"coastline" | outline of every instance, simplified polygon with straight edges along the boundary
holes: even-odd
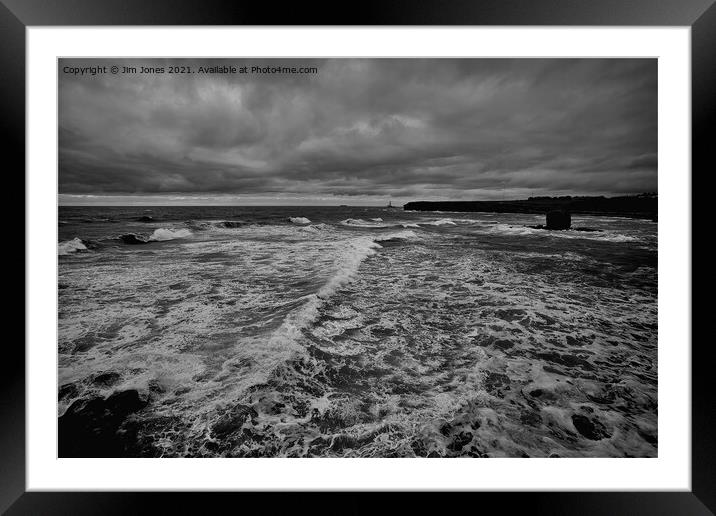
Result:
[[[624,197],[534,197],[523,200],[491,201],[412,201],[404,204],[403,209],[407,211],[469,212],[513,213],[526,214],[542,214],[556,210],[567,211],[573,214],[619,217],[656,220],[658,211],[658,199],[656,195],[641,195]]]

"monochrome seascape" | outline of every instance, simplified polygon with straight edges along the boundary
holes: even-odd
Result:
[[[656,59],[415,58],[62,58],[58,62],[57,342],[48,343],[48,353],[57,353],[58,456],[62,457],[474,457],[658,457],[658,68]]]

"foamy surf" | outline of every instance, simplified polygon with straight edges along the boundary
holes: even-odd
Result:
[[[517,236],[535,236],[547,238],[577,239],[619,243],[634,242],[638,242],[642,239],[638,237],[620,233],[617,231],[607,229],[595,231],[580,231],[574,228],[567,230],[552,230],[538,229],[527,226],[505,224],[500,223],[490,225],[481,227],[478,231],[485,231],[489,233],[514,235]]]
[[[58,245],[58,255],[63,256],[81,251],[86,251],[87,248],[81,239],[75,238],[69,241],[60,242]]]
[[[315,294],[305,296],[306,301],[299,307],[287,315],[282,323],[270,336],[260,350],[254,350],[262,356],[263,365],[262,369],[264,373],[255,379],[255,383],[266,380],[276,367],[280,366],[295,357],[305,354],[305,348],[300,343],[303,335],[303,331],[316,321],[322,308],[336,291],[349,282],[356,274],[362,262],[370,256],[374,255],[381,246],[370,237],[363,237],[344,242],[337,251],[337,256],[332,267],[333,271],[331,275]]]
[[[148,241],[156,241],[160,242],[186,238],[190,237],[193,233],[188,229],[180,229],[158,228],[149,236]]]
[[[458,225],[451,219],[446,219],[448,218],[444,219],[441,219],[429,222],[427,222],[423,223],[423,224],[435,226],[450,225]]]
[[[368,221],[361,219],[354,219],[350,218],[344,220],[340,222],[341,225],[348,226],[366,228],[374,228],[387,227],[383,224],[379,224],[380,221]]]
[[[282,342],[295,341],[296,337],[300,334],[300,330],[315,320],[319,309],[339,288],[349,282],[357,272],[362,262],[368,257],[374,255],[381,246],[370,237],[364,237],[349,241],[342,246],[334,263],[334,272],[315,295],[310,296],[307,302],[299,309],[290,315],[284,323],[271,338],[272,342],[278,340]]]
[[[145,242],[157,225],[137,225],[141,210],[61,210],[60,243],[81,237],[93,251],[78,259],[59,260],[58,364],[60,425],[84,406],[112,409],[116,395],[133,402],[131,414],[111,413],[119,428],[107,437],[120,441],[123,456],[178,457],[517,457],[656,456],[656,225],[582,217],[575,224],[598,228],[602,233],[582,233],[591,240],[542,235],[551,233],[526,227],[544,222],[533,216],[485,214],[436,225],[441,216],[356,208],[301,208],[299,214],[320,224],[289,224],[297,208],[173,208],[152,214],[172,231],[187,226],[194,233],[177,245],[119,245],[116,236],[140,232],[131,243]],[[618,245],[595,237],[620,238],[618,234],[654,244],[649,250],[626,240]],[[77,223],[84,218],[125,220],[129,223]],[[510,226],[528,229],[524,235],[502,230]],[[367,227],[341,224],[350,218]]]
[[[387,222],[380,218],[372,218],[368,221],[361,219],[348,219],[342,220],[339,224],[346,227],[360,229],[393,229],[402,227],[403,228],[420,228],[419,224],[403,221]]]

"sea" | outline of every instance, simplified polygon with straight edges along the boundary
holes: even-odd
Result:
[[[381,207],[145,207],[60,207],[58,215],[58,403],[60,456],[215,457],[657,457],[657,222],[627,218],[573,215],[571,231],[540,230],[544,215],[481,213],[413,212]]]

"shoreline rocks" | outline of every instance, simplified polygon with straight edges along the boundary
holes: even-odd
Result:
[[[148,244],[148,241],[135,234],[125,234],[120,236],[119,238],[124,244],[133,245],[137,245]]]
[[[125,448],[131,444],[133,440],[120,432],[120,428],[130,415],[143,409],[149,402],[140,396],[137,390],[130,389],[126,391],[116,392],[106,398],[100,397],[74,401],[63,415],[58,418],[58,441],[60,457],[120,457],[126,455]]]
[[[555,210],[547,212],[546,217],[546,229],[551,230],[566,230],[571,228],[571,215],[568,211],[560,210]]]
[[[643,194],[612,197],[594,196],[531,197],[527,199],[517,200],[491,201],[412,201],[404,204],[403,209],[407,211],[477,212],[541,214],[557,210],[566,211],[572,214],[621,217],[656,220],[658,208],[658,195],[653,192]]]

